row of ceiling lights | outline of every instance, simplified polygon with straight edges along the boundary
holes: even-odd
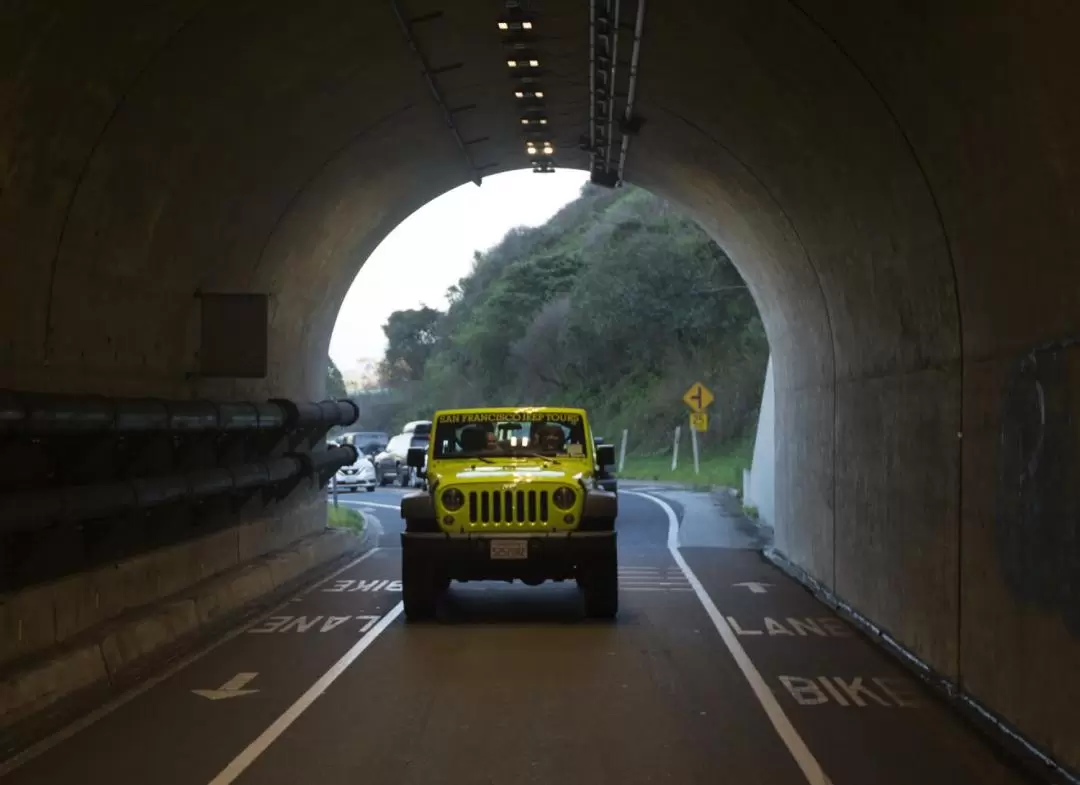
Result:
[[[540,84],[540,61],[532,48],[535,41],[533,21],[523,18],[516,3],[508,3],[510,15],[508,19],[498,22],[498,28],[503,34],[504,45],[510,50],[506,63],[515,82],[514,95],[522,109],[520,122],[525,131],[525,149],[535,173],[549,173],[554,171],[554,145],[550,137],[549,120],[544,102],[545,94]]]

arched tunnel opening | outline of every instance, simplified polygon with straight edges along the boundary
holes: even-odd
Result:
[[[225,465],[296,461],[253,471],[278,491],[218,509],[208,532],[153,542],[139,558],[7,592],[0,606],[5,669],[29,667],[43,688],[5,681],[10,717],[110,677],[110,657],[80,647],[90,629],[219,571],[292,547],[288,569],[263,566],[220,591],[234,599],[172,606],[153,629],[191,631],[229,605],[260,596],[341,553],[321,539],[326,495],[312,479],[314,431],[348,419],[349,411],[306,406],[323,398],[327,346],[342,296],[370,251],[407,215],[453,186],[524,166],[586,169],[598,184],[632,183],[684,207],[733,259],[761,308],[776,377],[776,556],[922,663],[957,694],[1068,771],[1080,770],[1078,538],[1076,479],[1078,104],[1074,99],[1080,7],[1066,2],[1022,6],[760,0],[669,4],[597,0],[591,3],[384,2],[84,4],[72,2],[8,4],[0,25],[0,387],[14,396],[10,412],[48,395],[211,403],[212,432],[225,432],[221,404],[246,400],[250,434],[272,433],[271,444],[242,438]],[[53,501],[65,485],[5,430],[5,528],[25,519],[29,492]],[[161,464],[193,472],[220,468],[221,454],[190,445],[181,459],[171,424]],[[35,448],[67,467],[65,436],[35,431]],[[77,449],[83,478],[108,471],[84,433]],[[94,662],[49,672],[42,657],[59,646]],[[140,653],[157,632],[113,647]],[[523,118],[551,121],[537,137]]]

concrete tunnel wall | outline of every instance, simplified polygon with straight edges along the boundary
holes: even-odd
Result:
[[[1080,6],[1063,0],[1041,4],[814,0],[704,0],[648,5],[636,110],[647,122],[630,147],[627,178],[683,205],[734,258],[760,305],[774,356],[777,416],[776,542],[787,556],[1060,761],[1080,769],[1080,683],[1071,676],[1080,657],[1077,415],[1080,408],[1077,205],[1080,200],[1080,110],[1072,85],[1080,60],[1069,33],[1080,26]],[[342,296],[371,249],[411,210],[474,175],[445,125],[387,3],[120,2],[59,1],[4,10],[0,44],[0,386],[23,389],[228,398],[321,395],[328,339]],[[486,174],[526,165],[495,23],[503,6],[494,0],[442,4],[406,0],[410,18],[441,9],[444,17],[417,25],[417,36],[433,64],[463,63],[439,79],[452,103],[478,105],[456,117],[473,156]],[[199,355],[196,290],[270,293],[270,373],[262,380],[203,380],[190,376]],[[562,166],[588,165],[574,145],[587,119],[587,5],[553,1],[535,5]]]

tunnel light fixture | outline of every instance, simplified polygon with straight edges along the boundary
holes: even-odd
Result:
[[[532,30],[534,25],[532,21],[522,20],[504,20],[497,23],[498,29],[502,31],[517,30]]]

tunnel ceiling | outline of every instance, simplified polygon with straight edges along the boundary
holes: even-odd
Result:
[[[349,3],[24,3],[6,11],[0,143],[0,252],[4,257],[3,361],[10,384],[55,386],[60,367],[86,384],[167,390],[186,386],[198,346],[194,295],[201,291],[257,291],[274,295],[271,388],[311,393],[321,381],[320,360],[299,377],[284,367],[295,357],[322,354],[341,296],[370,249],[408,213],[454,185],[529,164],[498,22],[508,13],[496,0],[442,4],[420,0]],[[625,177],[684,204],[730,252],[755,290],[776,352],[800,345],[777,370],[802,383],[950,364],[960,357],[960,306],[969,305],[967,340],[976,354],[990,354],[1003,339],[1023,346],[1064,326],[1047,322],[1006,340],[988,313],[1004,306],[1041,313],[1050,290],[1028,296],[1018,268],[986,281],[984,265],[1004,253],[1067,256],[1069,250],[1046,239],[1065,208],[1033,193],[1006,212],[996,194],[1019,181],[1020,167],[1038,169],[1063,190],[1075,142],[1066,134],[1076,113],[1064,71],[1038,67],[1064,55],[1063,25],[1024,13],[1024,25],[1013,24],[1003,4],[966,18],[932,6],[913,16],[908,3],[760,2],[651,3],[645,10],[635,113],[644,125],[630,145]],[[590,102],[588,3],[538,2],[523,6],[534,24],[559,167],[588,167],[578,141],[587,133]],[[624,0],[617,58],[617,89],[625,92],[637,4]],[[451,130],[397,16],[399,10],[449,109]],[[983,218],[1006,218],[1026,229],[991,241]],[[108,306],[122,292],[124,307]]]

